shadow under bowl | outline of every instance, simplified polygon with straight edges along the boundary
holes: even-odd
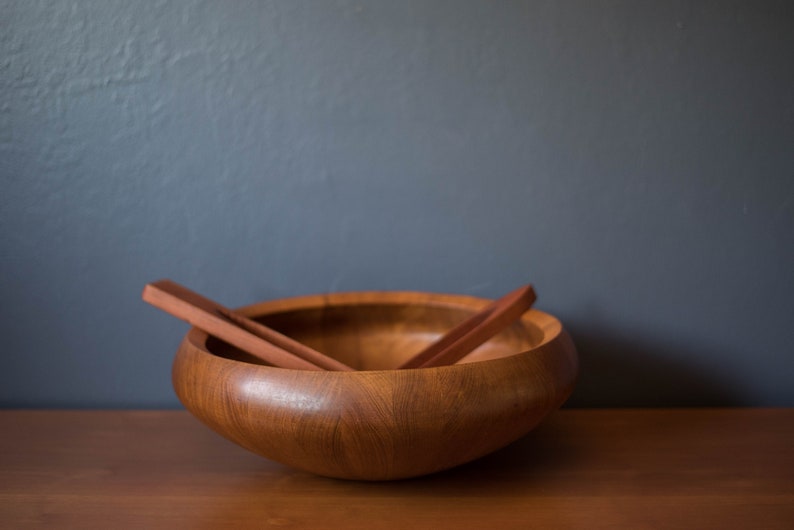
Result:
[[[569,397],[577,377],[578,361],[574,345],[555,317],[533,309],[454,366],[400,370],[396,368],[468,316],[485,307],[490,301],[467,296],[409,292],[353,292],[282,299],[249,306],[238,311],[357,369],[352,372],[293,370],[273,367],[197,329],[192,327],[177,350],[172,375],[175,391],[186,408],[209,427],[239,445],[272,460],[323,476],[364,480],[390,480],[424,475],[463,464],[496,450],[523,436]]]

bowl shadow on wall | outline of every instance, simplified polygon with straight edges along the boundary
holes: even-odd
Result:
[[[748,406],[747,398],[738,387],[718,375],[719,370],[708,370],[703,359],[720,359],[719,353],[695,344],[663,344],[638,337],[628,337],[601,327],[597,330],[572,322],[565,322],[566,327],[576,346],[580,361],[580,375],[573,394],[565,406],[569,408],[616,407]]]

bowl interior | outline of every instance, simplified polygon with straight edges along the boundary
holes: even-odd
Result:
[[[394,369],[485,305],[485,301],[462,297],[456,304],[447,299],[437,301],[427,300],[420,302],[393,300],[348,303],[325,300],[321,305],[308,299],[306,305],[297,307],[271,307],[267,303],[242,310],[250,317],[358,370],[375,370]],[[536,311],[529,311],[524,317],[501,332],[467,356],[461,363],[475,362],[512,355],[529,350],[545,341],[547,333],[531,315],[546,315]],[[217,339],[209,337],[205,347],[213,354],[243,362],[261,364],[265,363]]]

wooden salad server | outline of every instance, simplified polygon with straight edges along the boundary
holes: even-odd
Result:
[[[278,332],[198,294],[175,282],[166,279],[147,284],[144,288],[142,295],[144,301],[262,360],[277,367],[307,370],[321,370],[352,371],[352,368]]]
[[[423,368],[454,364],[517,319],[530,308],[536,299],[536,295],[531,285],[526,285],[509,293],[467,319],[403,364],[398,368]]]

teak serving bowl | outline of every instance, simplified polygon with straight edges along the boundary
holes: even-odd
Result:
[[[361,292],[310,296],[272,301],[246,307],[238,311],[351,366],[358,371],[306,371],[272,367],[193,327],[179,346],[173,366],[173,383],[178,397],[192,414],[223,436],[256,453],[290,466],[330,477],[369,480],[389,480],[424,475],[468,462],[502,447],[524,435],[569,397],[579,368],[575,347],[557,319],[534,309],[455,365],[430,368],[394,369],[466,317],[484,307],[489,301],[467,296],[404,292]]]

